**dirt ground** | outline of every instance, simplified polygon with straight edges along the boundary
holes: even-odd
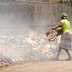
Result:
[[[12,66],[8,68],[0,70],[2,71],[0,72],[72,72],[72,61],[46,61],[48,62],[44,62],[30,63],[26,63],[22,65],[18,65]]]
[[[72,60],[70,61],[46,61],[40,62],[42,61],[38,62],[34,62],[26,63],[18,65],[11,66],[7,68],[3,69],[0,70],[0,72],[72,72]],[[64,59],[68,57],[67,56],[66,53],[62,55],[61,54],[60,59]],[[72,56],[72,51],[71,54]]]

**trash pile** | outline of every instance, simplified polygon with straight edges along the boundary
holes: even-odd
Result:
[[[1,35],[0,38],[0,62],[3,62],[13,64],[22,63],[26,62],[30,62],[35,61],[33,62],[40,61],[45,61],[53,57],[53,55],[54,57],[56,52],[57,48],[56,50],[57,46],[56,45],[51,43],[50,45],[49,42],[47,39],[43,38],[38,38],[34,37],[24,36],[25,35],[15,33],[13,36],[13,34],[11,35]]]
[[[11,64],[3,62],[0,62],[0,68],[8,68],[6,67],[11,66]]]

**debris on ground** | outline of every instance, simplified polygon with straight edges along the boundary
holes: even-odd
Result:
[[[55,42],[51,44],[49,44],[48,40],[44,38],[37,38],[32,36],[28,37],[30,36],[24,36],[26,35],[16,33],[15,35],[15,32],[13,36],[12,34],[10,35],[11,34],[7,35],[1,35],[0,38],[0,57],[1,67],[5,68],[7,63],[7,65],[14,64],[18,64],[27,62],[36,61],[34,62],[39,61],[44,61],[48,60],[48,59],[53,57],[57,48],[57,45],[56,47]]]

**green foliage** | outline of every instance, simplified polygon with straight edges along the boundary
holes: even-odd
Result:
[[[62,3],[72,6],[72,0],[47,0],[48,2],[53,3]]]
[[[72,4],[72,0],[27,0],[30,1],[39,1],[52,3],[63,3],[71,6]]]

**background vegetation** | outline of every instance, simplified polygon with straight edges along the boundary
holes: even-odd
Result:
[[[72,6],[72,0],[24,0],[27,1],[39,1],[52,3],[62,3]]]

